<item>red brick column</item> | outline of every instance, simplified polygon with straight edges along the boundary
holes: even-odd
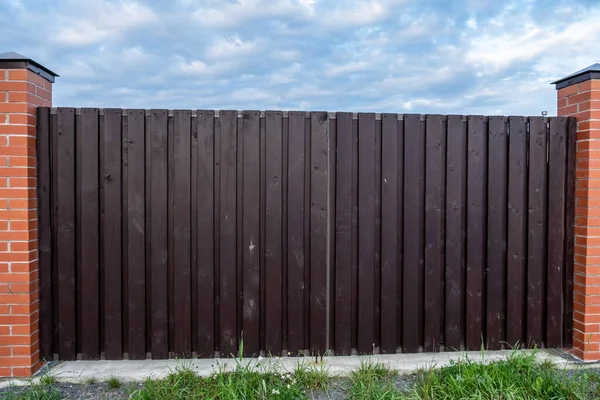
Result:
[[[39,317],[37,207],[36,180],[36,106],[52,106],[52,84],[55,74],[31,60],[16,53],[1,53],[0,58],[0,342],[0,377],[23,377],[33,375],[42,365],[39,354]]]
[[[596,64],[554,83],[558,90],[558,116],[576,116],[577,124],[576,140],[577,144],[576,162],[575,225],[574,295],[573,354],[584,361],[600,361],[600,64]]]

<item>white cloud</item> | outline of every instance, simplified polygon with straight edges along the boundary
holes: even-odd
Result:
[[[244,41],[236,36],[226,38],[221,38],[213,42],[207,49],[207,56],[214,59],[221,58],[230,58],[244,56],[251,54],[256,51],[258,44],[254,41]]]
[[[95,1],[90,3],[73,3],[77,15],[64,15],[57,12],[59,28],[54,40],[62,44],[78,46],[83,46],[98,43],[108,39],[118,37],[131,30],[157,20],[157,16],[153,10],[142,4],[132,1]]]
[[[220,2],[202,1],[190,2],[195,9],[193,13],[194,18],[206,26],[217,27],[231,27],[238,26],[246,21],[262,18],[303,17],[308,18],[314,16],[314,1],[300,0],[280,0],[276,1],[266,0],[237,0],[232,2],[226,1]]]

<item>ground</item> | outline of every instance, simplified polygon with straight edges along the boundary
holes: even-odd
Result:
[[[23,386],[9,385],[0,390],[0,398],[8,400],[111,399],[183,399],[304,399],[318,400],[333,399],[380,400],[527,399],[572,399],[577,400],[600,399],[600,366],[583,366],[562,362],[555,358],[543,357],[543,353],[515,351],[501,356],[481,355],[475,360],[464,354],[450,359],[441,366],[431,364],[416,371],[400,370],[376,357],[346,357],[346,363],[359,363],[340,372],[330,360],[305,359],[290,368],[283,363],[267,359],[261,361],[237,359],[233,362],[216,365],[208,375],[191,361],[181,361],[166,374],[136,382],[125,382],[117,375],[98,381],[92,376],[72,382],[64,382],[57,372],[59,368],[47,370],[43,375]]]

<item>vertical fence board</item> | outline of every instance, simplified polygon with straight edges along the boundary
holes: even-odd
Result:
[[[507,213],[507,178],[508,174],[507,163],[507,152],[508,136],[506,131],[507,123],[505,117],[489,117],[488,153],[488,201],[487,218],[488,228],[487,265],[486,340],[486,347],[492,349],[500,349],[502,344],[505,340],[504,327],[506,316],[506,243],[507,233],[506,229]]]
[[[190,231],[190,245],[191,249],[190,268],[191,302],[191,345],[192,353],[199,355],[198,348],[199,339],[198,334],[199,321],[198,320],[199,313],[198,288],[199,284],[198,267],[198,228],[197,224],[198,220],[198,205],[199,201],[198,196],[198,179],[199,166],[198,151],[198,111],[192,111],[191,118],[190,176]]]
[[[567,166],[566,189],[565,232],[565,272],[564,276],[565,282],[564,299],[564,341],[563,345],[567,347],[572,345],[573,327],[573,301],[574,297],[573,290],[574,268],[574,244],[575,240],[574,233],[575,211],[575,190],[576,156],[576,140],[577,122],[575,118],[569,117],[567,124],[568,128],[567,137]]]
[[[237,224],[236,208],[237,170],[236,158],[237,150],[236,144],[237,128],[237,111],[221,111],[220,116],[220,228],[220,322],[221,336],[220,350],[222,358],[237,354],[237,321],[236,304],[237,300],[236,277],[237,272],[236,268],[237,256],[236,234]]]
[[[167,238],[168,227],[167,214],[167,187],[168,183],[167,156],[167,131],[168,119],[167,110],[152,110],[151,114],[149,134],[150,146],[150,263],[151,285],[150,289],[151,297],[151,345],[152,357],[159,359],[168,357],[168,319],[167,276],[168,257]]]
[[[441,340],[443,313],[443,275],[444,253],[444,227],[443,214],[444,206],[446,139],[445,125],[441,115],[427,115],[426,119],[425,190],[425,264],[424,287],[424,351],[438,351]]]
[[[128,324],[128,353],[130,359],[146,359],[145,339],[146,335],[145,328],[146,303],[145,290],[146,285],[145,272],[145,165],[145,110],[127,110],[128,126],[127,149],[128,160],[127,211],[127,232],[128,238],[127,242],[128,292],[128,306],[129,311]]]
[[[467,282],[466,341],[467,350],[480,350],[485,325],[483,320],[484,314],[484,278],[486,234],[486,194],[487,187],[486,183],[487,173],[486,169],[487,159],[487,141],[486,122],[482,116],[469,116],[468,125],[467,197],[468,204],[467,213],[467,259],[466,278]]]
[[[57,194],[57,233],[56,237],[57,271],[58,275],[57,288],[58,296],[57,311],[59,323],[58,328],[58,349],[64,360],[72,360],[76,358],[76,300],[75,277],[76,269],[75,224],[75,110],[71,108],[60,108],[57,114],[57,133],[55,137],[57,142],[56,162],[57,176],[56,188]]]
[[[266,111],[265,116],[266,120],[265,143],[266,149],[265,180],[266,186],[265,209],[265,272],[266,286],[265,321],[266,325],[265,338],[265,351],[277,357],[281,354],[282,346],[282,267],[283,263],[282,252],[282,198],[282,174],[283,170],[282,157],[282,113],[278,111]]]
[[[288,298],[288,350],[293,355],[297,355],[299,351],[305,349],[304,338],[304,317],[305,313],[304,302],[304,294],[305,290],[304,279],[305,260],[304,253],[305,249],[304,240],[305,210],[304,206],[305,186],[305,112],[289,112],[288,179],[290,183],[288,187],[288,288],[287,294]]]
[[[358,206],[359,231],[358,244],[358,295],[359,299],[358,310],[358,352],[362,354],[372,354],[375,339],[374,325],[375,317],[375,189],[376,158],[375,156],[375,113],[359,113],[358,144],[358,185],[359,189]]]
[[[399,174],[398,165],[402,157],[398,153],[399,148],[398,143],[401,138],[398,133],[398,121],[397,114],[382,114],[382,179],[381,212],[382,216],[381,225],[381,338],[381,352],[385,354],[392,354],[396,352],[397,342],[397,318],[398,274],[400,270],[398,252],[399,243],[398,228]],[[348,217],[348,228],[350,228],[350,211]],[[349,175],[352,168],[347,168]],[[348,198],[350,198],[350,190],[348,190]]]
[[[311,131],[311,164],[310,184],[311,188],[310,199],[310,326],[310,350],[315,354],[323,355],[326,351],[327,325],[327,303],[328,299],[327,276],[327,245],[328,181],[328,163],[327,112],[312,112],[310,121]]]
[[[380,327],[381,319],[381,188],[382,184],[381,173],[381,158],[382,150],[381,146],[382,126],[382,122],[380,118],[375,118],[375,189],[374,204],[375,208],[374,213],[375,224],[374,247],[374,255],[375,259],[374,268],[374,317],[373,321],[374,327],[374,340],[372,345],[373,349],[380,348],[381,326]]]
[[[289,345],[287,324],[288,316],[288,299],[287,295],[288,291],[288,206],[288,198],[287,196],[289,184],[288,178],[289,136],[289,115],[285,115],[282,122],[282,136],[282,197],[282,242],[282,291],[281,295],[282,299],[282,313],[281,317],[282,331],[282,348],[285,355],[285,349],[289,354]]]
[[[122,247],[121,203],[122,199],[121,187],[122,127],[122,113],[120,109],[105,109],[104,128],[102,132],[103,148],[102,154],[103,166],[101,181],[103,186],[103,200],[104,205],[102,238],[103,242],[104,280],[104,350],[106,359],[119,359],[122,355],[122,306],[121,302],[122,290],[122,257],[121,253]]]
[[[83,359],[97,359],[99,355],[99,320],[98,310],[99,306],[99,227],[98,154],[99,135],[98,128],[98,109],[81,109],[81,125],[76,137],[78,166],[77,173],[79,189],[77,226],[79,239],[78,256],[81,267],[81,287],[79,291],[83,293],[81,306],[82,310],[81,317],[81,347]],[[142,170],[141,179],[144,176]]]
[[[524,337],[525,301],[527,238],[527,137],[525,117],[509,117],[510,136],[509,141],[509,172],[508,203],[508,229],[507,252],[507,341],[509,346],[522,345]]]
[[[550,118],[548,153],[548,208],[547,227],[548,231],[547,252],[547,280],[546,313],[547,313],[545,342],[547,347],[558,347],[562,345],[563,314],[563,279],[565,256],[565,233],[564,229],[565,223],[565,208],[567,153],[566,143],[567,139],[567,118]]]
[[[260,266],[259,262],[260,236],[260,194],[259,190],[260,166],[260,150],[259,111],[244,111],[241,122],[241,141],[243,148],[243,211],[242,215],[243,223],[243,327],[244,355],[250,357],[258,355],[260,342],[260,311],[259,307],[260,297]]]
[[[396,206],[397,212],[397,224],[396,228],[397,242],[397,259],[396,284],[397,288],[396,293],[396,352],[402,352],[402,338],[403,332],[402,328],[403,310],[403,280],[404,258],[403,238],[404,226],[404,156],[404,119],[398,115],[397,124],[397,132],[398,136],[397,143],[397,190],[398,190]]]
[[[50,360],[53,355],[53,348],[52,344],[53,338],[53,318],[54,310],[52,298],[52,260],[53,246],[52,223],[52,188],[51,175],[53,168],[51,161],[51,153],[50,108],[37,107],[37,158],[38,180],[38,213],[39,235],[39,259],[40,269],[39,273],[40,299],[39,315],[40,321],[40,356]]]
[[[404,250],[403,287],[402,345],[405,352],[417,352],[422,343],[423,333],[423,305],[421,301],[423,294],[424,242],[424,190],[425,168],[425,137],[424,126],[419,115],[405,115],[404,174],[404,213],[403,246]]]
[[[352,222],[351,229],[352,233],[351,246],[351,309],[352,316],[351,327],[351,338],[352,348],[355,349],[358,347],[358,118],[352,118],[352,139],[354,144],[352,154],[353,163],[352,166]]]
[[[447,153],[446,202],[446,237],[445,302],[446,309],[445,326],[445,346],[452,350],[459,350],[464,340],[465,281],[466,257],[465,251],[466,225],[467,142],[467,125],[463,120],[463,116],[449,115],[447,123]]]
[[[127,249],[129,248],[128,241],[128,213],[129,209],[128,204],[128,180],[129,176],[128,157],[128,114],[126,110],[121,110],[121,200],[121,285],[122,289],[121,298],[121,322],[122,334],[121,338],[122,346],[122,353],[128,353],[129,335],[129,307],[124,305],[129,305],[129,292],[128,277],[129,271]]]
[[[198,354],[202,357],[213,357],[215,348],[214,337],[215,321],[215,292],[214,285],[215,275],[214,270],[215,266],[214,251],[215,237],[214,222],[215,216],[214,183],[214,155],[215,149],[214,126],[214,111],[198,110],[196,119],[198,140],[197,153],[197,218],[196,222],[197,236],[197,276],[198,328]]]
[[[352,184],[353,152],[355,145],[352,129],[352,113],[337,113],[336,117],[337,121],[336,176],[336,210],[335,233],[336,237],[335,246],[335,337],[334,346],[336,355],[349,355],[351,351],[351,323],[352,319],[351,298],[352,288],[351,284],[352,244],[352,215],[353,211],[352,190]]]
[[[191,205],[190,201],[191,195],[191,178],[190,174],[191,168],[190,158],[191,140],[191,110],[175,110],[174,114],[173,147],[173,233],[174,289],[173,295],[174,313],[174,352],[180,356],[187,357],[191,355],[191,226]]]
[[[545,305],[544,301],[546,285],[546,270],[547,212],[547,124],[545,117],[530,117],[529,164],[528,223],[529,228],[528,232],[527,293],[527,345],[540,347],[543,343],[543,332],[545,320]]]

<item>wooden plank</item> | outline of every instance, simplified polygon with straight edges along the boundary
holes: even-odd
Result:
[[[259,121],[259,131],[260,143],[259,147],[260,157],[260,163],[259,167],[260,177],[260,202],[259,207],[260,211],[259,216],[260,235],[259,240],[260,244],[259,247],[260,253],[259,258],[260,280],[260,310],[265,310],[266,292],[265,288],[266,284],[265,261],[265,234],[266,228],[265,223],[266,181],[266,125],[264,113],[261,114]],[[260,343],[260,349],[264,350],[265,346],[266,313],[261,312],[259,317],[260,331],[259,341]]]
[[[352,186],[352,175],[353,165],[357,161],[352,157],[356,143],[352,130],[352,113],[343,113],[339,112],[336,116],[337,124],[337,136],[336,195],[336,218],[335,233],[336,237],[335,252],[335,337],[334,346],[336,355],[351,355],[351,336],[352,310],[351,305],[352,283],[351,267],[352,261],[352,219],[353,209]]]
[[[420,115],[404,115],[405,134],[404,153],[404,228],[403,243],[404,255],[403,278],[402,344],[404,352],[417,352],[422,343],[423,333],[423,284],[425,219],[424,217],[425,143],[425,130]]]
[[[563,117],[551,118],[549,122],[548,165],[548,218],[547,227],[548,231],[547,254],[548,265],[547,270],[546,320],[545,343],[548,348],[557,348],[562,346],[563,322],[563,297],[564,283],[563,279],[565,256],[565,209],[567,154],[567,118]]]
[[[313,355],[323,355],[327,349],[326,342],[328,331],[323,328],[327,326],[327,303],[328,299],[327,276],[327,253],[328,187],[328,161],[327,112],[312,112],[310,117],[311,127],[311,165],[310,184],[311,188],[310,201],[310,341],[310,349]]]
[[[398,312],[397,306],[398,290],[398,273],[400,269],[398,254],[400,237],[398,235],[398,207],[399,195],[398,176],[399,170],[398,165],[403,158],[398,152],[399,148],[398,143],[401,138],[398,133],[398,114],[382,114],[382,157],[381,168],[382,174],[381,213],[383,217],[381,221],[381,344],[381,353],[386,354],[394,354],[397,348]],[[348,185],[348,197],[350,205],[348,216],[348,232],[350,232],[351,208],[351,180]],[[346,167],[347,173],[351,179],[351,165]],[[350,252],[348,248],[346,257],[350,258]],[[349,270],[351,261],[347,261]]]
[[[291,183],[288,187],[288,278],[288,289],[287,293],[288,299],[288,349],[291,355],[297,355],[300,351],[305,349],[304,338],[304,317],[305,313],[304,300],[305,287],[304,282],[305,259],[304,254],[305,249],[304,230],[305,209],[304,205],[305,189],[304,181],[305,175],[305,123],[306,117],[304,112],[289,112],[288,173],[288,179]]]
[[[101,181],[103,188],[103,228],[101,236],[102,243],[104,275],[104,350],[106,359],[121,359],[123,350],[122,337],[122,308],[121,299],[122,293],[121,264],[122,260],[121,247],[122,230],[121,223],[121,172],[122,140],[121,119],[122,111],[118,109],[104,109],[104,124],[101,138],[103,142],[101,155],[103,167]]]
[[[527,296],[527,345],[541,347],[544,339],[545,313],[544,295],[546,284],[547,207],[547,120],[543,117],[531,117],[530,121],[528,207],[528,228]]]
[[[564,275],[565,285],[563,305],[564,309],[564,341],[563,346],[568,347],[572,345],[573,331],[573,300],[574,296],[573,291],[574,263],[574,245],[575,239],[574,234],[575,212],[575,182],[576,160],[576,142],[577,122],[574,117],[569,117],[567,123],[568,127],[567,140],[567,162],[566,185],[565,229],[565,264]]]
[[[83,311],[81,315],[81,340],[82,358],[90,360],[99,358],[100,353],[99,344],[99,267],[99,211],[98,164],[99,150],[98,109],[81,109],[81,124],[76,137],[78,167],[77,174],[79,190],[78,205],[78,255],[81,268],[81,286],[82,298],[81,307]]]
[[[58,322],[58,353],[61,360],[74,360],[76,356],[76,296],[75,279],[76,269],[75,226],[75,108],[58,108],[57,113],[57,148],[56,159],[57,179],[56,183],[57,197],[57,232],[56,236],[57,272],[58,276],[57,287],[58,299],[57,306]]]
[[[168,358],[168,316],[167,283],[168,246],[167,195],[168,183],[167,154],[167,139],[168,119],[167,110],[151,110],[149,136],[150,144],[150,237],[150,269],[151,281],[150,286],[151,300],[150,304],[151,314],[150,328],[152,341],[151,346],[152,357],[156,359]]]
[[[468,116],[468,123],[467,186],[467,249],[466,282],[467,293],[466,302],[467,306],[466,315],[466,349],[471,350],[477,350],[481,349],[484,331],[483,311],[484,301],[484,280],[486,233],[486,218],[487,210],[486,206],[487,174],[486,166],[487,162],[487,123],[482,116]]]
[[[127,242],[128,294],[128,307],[129,311],[128,326],[128,354],[130,359],[146,359],[145,339],[146,335],[145,329],[146,301],[145,290],[146,286],[145,271],[145,142],[145,110],[127,110],[128,129],[127,136],[128,178],[127,194]]]
[[[380,118],[375,118],[375,189],[374,202],[375,210],[374,214],[375,224],[374,247],[374,290],[374,340],[372,346],[374,348],[380,348],[381,326],[381,185],[382,181],[381,168],[381,157],[382,151],[381,147],[382,125]]]
[[[397,258],[396,287],[396,328],[396,352],[402,352],[402,342],[403,294],[403,278],[404,258],[403,239],[404,217],[403,213],[404,207],[404,121],[401,115],[397,117],[397,132],[398,136],[397,143],[397,181],[398,195],[396,204],[397,212],[397,224],[396,228],[397,240]]]
[[[237,354],[237,333],[236,304],[237,298],[236,279],[237,245],[236,240],[237,218],[236,214],[237,166],[237,111],[221,111],[219,116],[220,128],[220,254],[220,337],[221,341],[220,346],[221,357],[227,357]]]
[[[486,317],[486,347],[490,349],[500,349],[505,340],[506,300],[506,270],[507,208],[508,146],[507,121],[505,117],[489,117],[488,150],[488,209],[487,230],[488,234],[487,257],[487,285],[486,294],[487,298]]]
[[[375,320],[375,222],[375,175],[376,171],[375,150],[375,113],[359,113],[358,118],[358,184],[359,188],[358,201],[358,222],[359,226],[358,249],[358,320],[362,322],[358,326],[358,353],[363,354],[372,354],[375,340],[374,324]]]
[[[524,117],[509,117],[509,127],[510,131],[509,148],[508,227],[507,252],[507,324],[506,339],[509,346],[522,346],[524,337],[525,297],[527,238],[527,140],[526,122]]]
[[[253,357],[258,355],[260,350],[260,308],[260,266],[259,261],[260,237],[260,194],[259,190],[260,178],[260,138],[259,121],[260,117],[258,111],[244,111],[241,123],[241,140],[244,155],[243,160],[243,248],[243,312],[244,356]]]
[[[214,126],[214,111],[198,110],[196,119],[198,140],[197,151],[197,218],[196,222],[197,238],[197,266],[197,293],[198,313],[197,317],[198,347],[198,354],[202,357],[213,357],[215,348],[214,338],[215,322],[215,292],[214,283],[215,275],[214,271],[215,265],[214,251],[215,237],[214,186],[215,182],[214,173],[214,153],[215,149]]]
[[[335,338],[335,293],[336,289],[335,284],[335,241],[336,237],[335,233],[336,197],[336,168],[337,156],[336,152],[337,144],[337,118],[330,118],[328,113],[328,170],[331,172],[327,175],[329,180],[328,187],[328,197],[329,211],[327,215],[328,219],[328,269],[327,279],[328,283],[327,323],[328,334],[327,341],[327,348],[328,352],[334,348]]]
[[[426,161],[425,172],[425,251],[424,302],[424,351],[439,351],[441,341],[443,317],[444,241],[444,215],[446,148],[446,127],[442,115],[427,115],[426,120],[426,142],[425,157]]]
[[[357,349],[358,345],[358,280],[358,238],[359,234],[358,225],[358,118],[352,118],[352,139],[354,144],[352,154],[352,200],[352,211],[351,230],[352,234],[351,243],[351,311],[352,315],[351,328],[351,349]]]
[[[128,169],[128,149],[127,145],[128,139],[128,116],[126,110],[121,110],[121,191],[122,195],[121,200],[121,236],[122,240],[121,245],[121,285],[122,289],[121,298],[121,333],[122,353],[128,353],[129,333],[128,329],[129,325],[129,306],[129,291],[128,285],[129,277],[128,257],[125,252],[128,247],[128,195],[128,180],[129,176]]]
[[[466,264],[466,232],[467,144],[467,125],[462,116],[456,115],[449,115],[447,121],[447,158],[446,163],[447,167],[446,186],[446,236],[445,305],[445,347],[451,350],[459,350],[464,340],[465,280]]]
[[[38,194],[39,255],[40,270],[39,274],[40,296],[40,309],[39,313],[40,325],[40,356],[50,360],[53,355],[53,312],[54,308],[52,302],[52,251],[52,194],[51,175],[52,171],[51,154],[50,108],[45,107],[37,107],[37,125],[36,129],[37,141]]]
[[[191,120],[190,177],[190,196],[191,202],[190,219],[191,230],[190,243],[191,248],[190,271],[191,297],[191,343],[192,353],[198,355],[198,345],[199,341],[198,336],[198,318],[199,314],[198,289],[199,284],[198,273],[198,227],[197,223],[199,210],[198,209],[198,197],[199,193],[198,186],[198,165],[199,161],[198,156],[198,122],[197,111],[192,111]]]
[[[174,321],[175,315],[174,296],[174,283],[175,279],[174,262],[174,213],[173,214],[174,206],[174,151],[174,113],[169,110],[167,120],[167,213],[167,297],[168,333],[167,337],[168,341],[167,346],[169,353],[169,357],[172,353],[174,348],[174,333],[175,327]]]
[[[310,266],[311,260],[311,220],[312,216],[311,209],[311,182],[312,176],[311,145],[312,137],[311,133],[312,125],[312,118],[310,113],[306,113],[305,125],[304,144],[305,163],[304,178],[304,248],[304,258],[305,262],[304,275],[304,353],[310,356],[311,348],[310,332],[311,316],[311,281],[310,276],[311,270]]]
[[[174,278],[174,345],[173,349],[176,355],[186,357],[191,356],[191,286],[190,282],[191,274],[191,178],[190,174],[191,168],[191,110],[174,110],[173,148],[173,240]]]
[[[265,220],[265,263],[266,285],[265,322],[266,326],[265,335],[265,350],[276,357],[281,354],[282,336],[282,249],[282,184],[282,118],[281,111],[266,111],[265,115],[266,129],[265,135],[266,155],[265,171],[266,175]]]
[[[282,123],[282,213],[282,313],[281,317],[282,329],[282,348],[285,356],[287,352],[289,356],[289,345],[287,321],[288,319],[288,264],[288,199],[287,195],[289,186],[288,175],[289,139],[289,115],[284,115]]]

